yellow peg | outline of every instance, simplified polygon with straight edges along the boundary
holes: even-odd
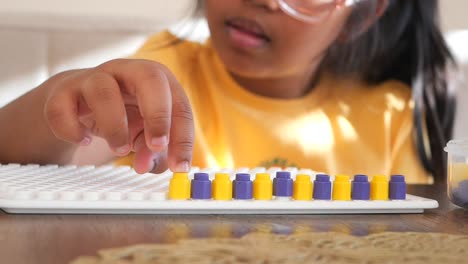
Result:
[[[273,184],[269,173],[257,173],[255,179],[253,183],[253,196],[255,200],[271,200],[272,198]]]
[[[188,177],[188,173],[185,173],[175,172],[172,177],[170,181],[169,188],[169,199],[178,200],[185,200],[190,199],[190,181]]]
[[[333,200],[336,200],[347,201],[351,200],[351,186],[350,177],[346,175],[335,175],[335,180],[333,184],[333,192],[332,196]]]
[[[313,185],[312,187],[311,177],[308,175],[302,174],[298,174],[294,183],[293,188],[293,199],[298,200],[311,200],[312,198],[312,193]]]
[[[381,175],[374,175],[372,179],[370,185],[370,199],[373,200],[388,200],[389,194],[389,181],[387,176]]]
[[[215,178],[212,183],[212,196],[214,200],[231,200],[232,198],[232,183],[230,179],[230,175],[226,173],[215,173]]]

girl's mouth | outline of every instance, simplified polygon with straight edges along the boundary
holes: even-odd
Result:
[[[241,17],[236,17],[225,21],[229,37],[233,44],[243,49],[254,49],[262,47],[271,41],[271,40],[264,31],[262,27],[258,23],[253,20],[246,19]]]

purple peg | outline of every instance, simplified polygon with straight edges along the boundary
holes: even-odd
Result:
[[[233,198],[239,200],[245,200],[252,199],[253,197],[253,184],[248,173],[237,173],[236,176],[235,180],[233,182]]]
[[[392,200],[405,200],[406,198],[406,188],[405,177],[402,175],[392,175],[389,184],[389,199]]]
[[[313,198],[316,200],[331,200],[331,185],[330,176],[325,174],[317,174],[314,183],[313,194]]]
[[[370,200],[370,184],[366,175],[355,175],[352,184],[352,200]]]
[[[211,182],[207,173],[195,173],[191,185],[191,198],[194,199],[211,199]]]
[[[464,180],[460,182],[459,182],[458,186],[452,189],[451,201],[456,205],[461,207],[468,208],[468,180]]]
[[[273,185],[274,195],[278,197],[290,197],[292,196],[293,184],[293,179],[292,181],[290,172],[282,171],[276,173],[276,176],[273,182]]]

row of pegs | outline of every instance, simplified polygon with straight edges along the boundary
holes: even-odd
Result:
[[[355,175],[353,179],[346,175],[336,175],[335,180],[331,181],[330,176],[325,174],[317,174],[313,182],[309,174],[297,174],[294,181],[289,171],[277,171],[276,176],[272,181],[269,173],[257,173],[253,182],[249,173],[237,173],[233,182],[229,173],[216,173],[213,181],[211,181],[208,173],[198,172],[194,174],[191,182],[187,173],[174,173],[170,181],[168,198],[174,200],[207,200],[211,199],[216,200],[271,200],[273,197],[306,201],[311,200],[337,200],[341,201],[358,200],[406,200],[406,183],[403,175],[392,175],[389,180],[387,176],[381,175],[373,176],[370,183],[366,175]]]

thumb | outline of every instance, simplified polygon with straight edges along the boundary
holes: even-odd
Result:
[[[153,172],[154,173],[160,173],[164,172],[167,168],[167,152],[160,152],[156,153],[151,151],[146,145],[144,133],[140,133],[137,137],[134,142],[134,149],[135,153],[133,166],[136,172],[141,173]]]

